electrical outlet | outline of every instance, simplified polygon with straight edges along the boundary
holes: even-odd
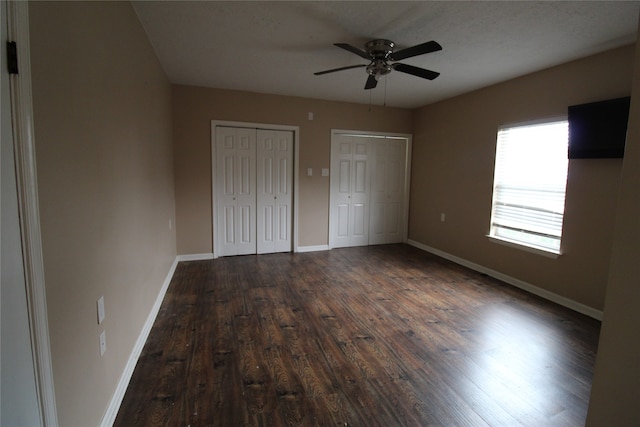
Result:
[[[100,324],[104,321],[105,315],[104,298],[105,297],[101,296],[100,297],[97,301],[97,308],[98,324]]]
[[[100,347],[100,353],[101,357],[105,354],[106,350],[106,331],[103,331],[100,335],[99,339]]]

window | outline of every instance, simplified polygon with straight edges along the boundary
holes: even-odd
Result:
[[[559,255],[563,220],[568,161],[568,122],[563,120],[551,122],[501,127],[498,132],[497,141],[490,237]]]

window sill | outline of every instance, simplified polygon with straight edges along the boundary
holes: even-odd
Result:
[[[493,236],[487,235],[486,237],[492,242],[513,248],[536,254],[549,258],[556,259],[561,255],[559,252],[552,252],[554,251],[538,248],[539,247],[528,246],[522,243]]]

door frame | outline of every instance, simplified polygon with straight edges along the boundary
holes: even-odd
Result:
[[[333,150],[334,142],[339,135],[387,139],[403,139],[407,141],[405,156],[405,165],[404,188],[405,196],[403,210],[403,219],[402,242],[406,243],[408,241],[409,205],[411,166],[412,140],[412,134],[397,133],[391,132],[379,132],[355,130],[331,129],[330,171],[333,167]],[[334,248],[334,240],[332,231],[334,224],[333,214],[334,200],[334,196],[331,191],[331,182],[334,178],[331,173],[329,187],[330,191],[329,198],[329,220],[328,237],[329,249]],[[372,177],[369,182],[373,182],[374,178]]]
[[[42,241],[40,225],[35,148],[34,123],[31,79],[28,2],[6,1],[8,39],[17,43],[19,74],[10,75],[11,110],[14,142],[19,214],[28,312],[33,359],[35,367],[36,391],[41,414],[41,422],[43,426],[58,426],[58,424],[49,333],[42,248]]]
[[[246,122],[217,120],[211,120],[211,170],[212,220],[212,227],[213,259],[218,258],[219,250],[216,229],[216,194],[215,190],[216,186],[216,127],[229,127],[270,130],[289,131],[293,132],[294,147],[293,160],[293,196],[292,229],[292,252],[298,252],[298,233],[299,173],[299,126],[270,124]]]

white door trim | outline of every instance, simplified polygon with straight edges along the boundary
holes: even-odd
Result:
[[[11,96],[13,122],[19,209],[27,297],[38,399],[41,407],[42,425],[47,426],[58,426],[49,335],[44,272],[38,198],[31,81],[29,31],[28,2],[7,1],[9,41],[17,41],[19,74],[10,76]]]
[[[211,120],[211,161],[212,169],[211,178],[212,200],[212,226],[213,258],[217,258],[219,251],[215,232],[216,230],[216,196],[215,192],[216,176],[216,126],[273,130],[292,131],[294,135],[294,158],[293,173],[294,177],[293,184],[293,214],[292,218],[293,224],[293,252],[298,252],[298,233],[299,174],[299,134],[300,136],[299,126],[284,125],[244,122],[216,120]]]
[[[411,168],[412,138],[412,134],[395,133],[354,130],[336,129],[331,129],[331,147],[333,147],[333,143],[337,135],[356,136],[366,137],[393,138],[405,139],[407,143],[405,159],[406,163],[404,182],[405,199],[404,202],[404,224],[402,234],[402,240],[405,244],[408,240],[408,226],[410,186]],[[333,215],[330,213],[333,212],[333,195],[330,191],[329,222],[328,234],[329,249],[333,249],[333,237],[332,233],[333,227]],[[331,175],[330,180],[335,179]],[[333,152],[330,157],[333,158]]]

